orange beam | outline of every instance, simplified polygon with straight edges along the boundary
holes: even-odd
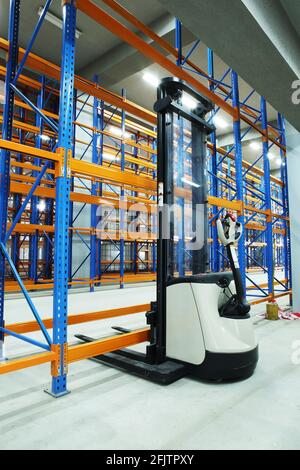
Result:
[[[108,206],[119,207],[120,203],[119,199],[107,199],[82,193],[76,193],[72,192],[70,198],[71,201],[74,202],[84,203],[98,205],[102,204]],[[31,186],[27,184],[20,183],[13,181],[11,181],[10,189],[11,193],[14,193],[26,195],[29,193]],[[36,196],[44,198],[55,199],[56,193],[54,188],[38,187],[35,192]],[[143,209],[142,205],[139,209],[142,213]],[[149,207],[154,205],[153,204],[149,204]]]
[[[24,369],[43,364],[54,361],[56,358],[56,354],[53,352],[47,352],[30,356],[14,360],[11,360],[6,362],[0,363],[0,375],[6,374],[12,372]]]
[[[23,233],[30,234],[34,233],[38,231],[40,233],[46,232],[47,233],[54,233],[55,229],[54,226],[45,225],[27,224],[23,224],[19,223],[21,224],[17,224],[13,232],[14,233]],[[8,224],[8,229],[10,228],[11,224]]]
[[[270,215],[270,211],[268,210],[264,210],[253,207],[253,206],[246,205],[245,204],[244,209],[250,212],[254,212],[260,214],[268,216]]]
[[[15,106],[31,111],[32,111],[32,108],[27,104],[21,101],[17,100],[14,101],[15,105]],[[58,115],[43,109],[42,110],[43,114],[48,117],[51,118],[58,120],[59,118],[59,116]],[[39,132],[39,128],[35,128],[37,129],[37,132]]]
[[[130,333],[102,339],[95,342],[68,347],[67,362],[71,363],[82,360],[91,358],[95,356],[103,354],[134,345],[150,341],[150,330],[149,328],[138,330]],[[55,351],[48,352],[29,356],[18,359],[0,363],[0,375],[1,375],[28,368],[55,361],[57,357]]]
[[[57,162],[61,162],[62,160],[61,156],[57,153],[54,153],[33,147],[6,140],[0,139],[0,148],[6,150],[14,152],[28,155],[40,158]]]
[[[157,190],[157,183],[153,179],[136,175],[134,174],[113,170],[107,167],[101,167],[98,165],[88,162],[71,159],[71,164],[70,162],[71,169],[74,174],[82,174],[87,176],[91,176],[105,179],[111,181],[117,182],[123,184],[129,184],[129,185],[145,189]]]
[[[226,208],[232,210],[234,210],[238,212],[242,212],[243,208],[243,204],[242,201],[230,201],[226,199],[223,199],[212,196],[208,196],[208,202],[209,204],[214,206]]]
[[[141,343],[150,341],[150,329],[146,328],[129,333],[111,337],[99,340],[91,343],[83,344],[72,346],[68,348],[68,363],[71,363],[85,359],[88,359],[93,357],[111,352]]]
[[[255,213],[260,214],[271,217],[272,218],[276,218],[282,220],[288,221],[290,220],[289,217],[288,217],[278,214],[271,212],[268,210],[259,209],[252,206],[245,205],[244,208],[246,210],[250,212],[254,212]]]
[[[31,185],[21,183],[17,183],[13,181],[11,181],[10,189],[11,193],[14,193],[26,195],[30,192],[31,186]],[[46,197],[51,199],[55,199],[55,189],[42,187],[37,187],[35,194],[36,196],[45,198]]]
[[[13,128],[15,128],[23,130],[27,132],[31,132],[36,134],[39,133],[39,129],[35,126],[25,122],[19,121],[14,119],[13,124]],[[3,118],[4,117],[0,116],[0,124],[4,123],[3,122]]]
[[[41,90],[42,86],[41,83],[27,76],[21,74],[19,78],[18,82],[24,85],[24,86],[28,86],[32,88],[37,90]],[[0,38],[0,49],[7,51],[8,49],[8,41],[2,38]],[[59,95],[59,90],[53,88],[48,86],[46,86],[46,90],[51,92],[52,94]],[[6,74],[6,67],[4,66],[0,66],[0,75],[4,77],[5,80]]]
[[[111,318],[146,312],[150,309],[150,304],[144,304],[142,305],[133,306],[127,307],[107,310],[96,312],[87,313],[72,315],[68,316],[68,325],[75,325],[80,324]],[[23,334],[38,331],[41,329],[35,320],[30,322],[25,322],[8,325],[7,329],[18,334]],[[44,326],[48,329],[53,329],[53,318],[43,319]]]
[[[18,162],[13,158],[11,162],[11,166],[13,167],[25,169],[30,171],[36,171],[40,172],[42,168],[41,166],[32,165],[32,164],[27,162],[23,163],[24,162]],[[46,172],[46,174],[50,174],[55,175],[55,170],[49,169]],[[12,174],[11,177],[14,176],[20,176],[22,175]],[[51,184],[51,181],[47,180],[47,184]]]
[[[36,179],[36,178],[30,176],[22,175],[24,174],[19,174],[11,173],[11,181],[19,181],[31,184],[33,185],[35,183]],[[42,179],[41,181],[41,185],[45,185],[54,186],[55,184],[55,182],[54,181],[50,181],[47,179]],[[41,167],[40,170],[41,172]]]
[[[132,24],[168,52],[176,57],[177,57],[177,53],[176,49],[172,47],[169,43],[159,36],[153,31],[143,23],[136,18],[136,17],[114,0],[101,0],[108,6]]]
[[[100,284],[113,284],[118,283],[122,280],[119,274],[115,275],[108,275],[100,279],[102,280],[95,280],[94,283],[91,279],[77,280],[79,279],[73,281],[68,284],[70,288],[70,286],[87,286]],[[123,280],[126,283],[135,283],[151,281],[155,281],[156,273],[140,273],[136,274],[125,274]],[[53,282],[50,280],[44,280],[37,284],[36,284],[31,281],[25,281],[25,286],[28,291],[39,291],[52,290],[54,286]],[[5,285],[5,292],[19,292],[20,288],[18,283],[8,281]]]
[[[264,284],[259,284],[257,285],[261,288],[268,288],[268,283],[262,283]],[[247,290],[257,290],[257,287],[254,285],[252,285],[247,287]],[[287,282],[287,280],[285,279],[281,281],[284,284],[288,283]],[[280,283],[276,281],[274,284],[275,286],[280,285]]]
[[[268,296],[262,299],[255,300],[251,302],[250,301],[251,305],[256,305],[268,302],[275,298],[276,299],[284,297],[288,295],[292,295],[292,290],[290,290],[281,294],[276,294],[275,296],[271,295]]]

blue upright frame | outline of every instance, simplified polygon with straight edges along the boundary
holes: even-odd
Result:
[[[272,217],[268,216],[266,222],[266,261],[268,281],[268,294],[273,294],[273,279],[274,275],[273,252],[273,230]],[[263,138],[263,160],[264,178],[263,176],[264,183],[265,205],[267,211],[271,213],[272,209],[271,198],[270,170],[269,149],[269,144],[267,138]],[[262,130],[268,134],[268,122],[266,100],[264,97],[261,97],[261,116]]]
[[[7,67],[5,87],[5,99],[3,116],[2,139],[12,141],[13,125],[14,101],[14,92],[11,85],[15,77],[18,63],[19,39],[20,0],[11,0],[10,5],[9,27],[8,36],[9,46]],[[0,238],[1,244],[5,244],[8,214],[8,202],[10,187],[10,152],[5,150],[1,150],[0,173],[1,196],[0,199],[0,221],[1,225],[0,232]],[[5,266],[6,262],[4,253],[0,250],[0,328],[4,328],[4,306],[5,284]],[[3,351],[4,339],[4,331],[0,330],[0,360],[4,355]]]
[[[219,243],[217,227],[216,223],[216,219],[218,215],[218,208],[215,206],[212,207],[212,213],[214,220],[211,225],[212,239],[211,262],[212,272],[220,272],[220,258],[219,253],[220,247]],[[211,162],[212,170],[212,179],[211,183],[212,187],[212,194],[218,197],[219,191],[219,182],[217,177],[218,169],[218,156],[216,146],[216,131],[211,133],[210,138],[212,145],[211,157],[212,163]],[[208,74],[213,81],[215,77],[214,68],[214,54],[212,50],[208,48]],[[212,80],[209,85],[211,91],[214,91],[215,86]],[[213,110],[212,114],[213,116],[214,112]]]
[[[234,130],[235,152],[236,185],[236,198],[244,204],[244,192],[243,169],[243,160],[242,151],[241,134],[240,111],[239,86],[238,80],[238,76],[236,72],[232,71],[231,75],[232,85],[232,103],[237,112],[237,117],[234,121],[233,126]],[[244,289],[246,289],[246,277],[245,254],[245,248],[246,244],[245,231],[243,230],[242,234],[239,241],[238,248],[238,253],[240,268]],[[244,229],[244,215],[242,214],[237,218],[242,225]]]
[[[69,165],[69,161],[72,154],[74,129],[73,122],[74,88],[75,54],[76,10],[76,0],[71,0],[63,5],[63,36],[60,99],[58,148],[63,150],[63,163],[62,174],[56,179],[56,200],[55,233],[54,276],[53,328],[53,344],[60,346],[60,362],[58,375],[52,379],[52,385],[51,394],[57,397],[67,394],[67,365],[66,356],[68,309],[68,282],[69,238],[69,208],[71,177]]]

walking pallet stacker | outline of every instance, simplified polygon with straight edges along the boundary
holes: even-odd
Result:
[[[121,350],[97,357],[98,361],[127,371],[162,384],[169,384],[187,375],[202,379],[217,380],[240,379],[252,376],[258,360],[258,346],[255,339],[252,321],[249,312],[251,306],[247,303],[234,245],[242,234],[242,225],[230,214],[218,223],[219,238],[226,247],[231,272],[208,273],[208,233],[207,188],[207,137],[215,128],[205,118],[213,108],[212,103],[183,82],[173,78],[167,78],[162,81],[158,89],[158,100],[154,106],[158,116],[158,210],[159,224],[157,301],[152,303],[152,310],[145,314],[151,329],[151,340],[145,354],[129,350]],[[84,336],[77,336],[84,341],[94,341]]]

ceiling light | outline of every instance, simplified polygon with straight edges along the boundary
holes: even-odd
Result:
[[[275,155],[274,154],[269,152],[268,154],[268,158],[269,160],[273,160],[275,157]]]
[[[44,134],[40,135],[41,140],[44,142],[49,142],[51,140],[50,137]]]
[[[185,93],[183,93],[182,96],[182,105],[186,107],[191,110],[195,109],[197,107],[198,103],[198,102],[189,95]]]
[[[195,183],[192,181],[185,178],[183,178],[180,180],[184,183],[196,188],[200,188],[200,185]]]
[[[276,160],[276,164],[280,166],[282,165],[282,159],[281,158],[277,158]]]
[[[131,135],[127,132],[123,133],[121,128],[118,128],[114,126],[111,126],[110,128],[110,132],[114,135],[121,138],[122,137],[124,137],[126,139],[130,139],[131,137]]]
[[[213,119],[213,121],[216,127],[219,128],[224,129],[228,127],[229,125],[229,123],[219,116],[215,116]]]
[[[249,146],[253,149],[255,150],[259,150],[261,149],[261,145],[257,142],[251,142]]]
[[[53,14],[49,12],[47,12],[45,16],[45,20],[62,30],[63,30],[63,20],[59,18]],[[79,39],[82,34],[82,33],[80,30],[76,29],[75,34],[76,39]],[[43,6],[42,8],[41,6],[38,11],[38,15],[41,16],[44,10]]]
[[[157,88],[160,82],[160,79],[159,81],[158,77],[151,73],[147,72],[145,72],[143,76],[144,81],[145,81],[154,87]]]
[[[46,208],[46,202],[44,200],[40,200],[40,201],[37,206],[37,208],[39,211],[40,212],[44,212]]]

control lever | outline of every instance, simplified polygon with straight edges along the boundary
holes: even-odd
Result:
[[[231,269],[233,273],[236,290],[236,296],[233,296],[227,304],[226,303],[222,310],[222,316],[247,316],[250,310],[250,306],[247,301],[241,275],[238,257],[236,252],[235,245],[239,240],[243,232],[243,228],[241,223],[237,221],[233,215],[228,213],[223,220],[218,219],[217,223],[218,235],[221,242],[226,247]]]

